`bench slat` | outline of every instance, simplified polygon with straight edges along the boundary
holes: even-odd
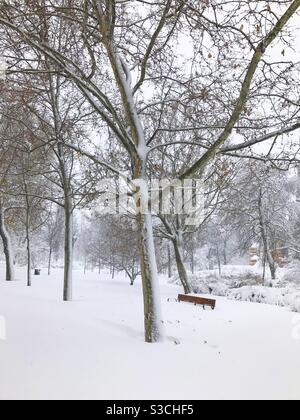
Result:
[[[198,304],[204,306],[202,307],[209,306],[214,310],[216,306],[216,300],[209,299],[200,297],[198,296],[184,295],[180,294],[179,296],[178,294],[178,301],[181,302],[186,302],[193,303],[196,305]]]

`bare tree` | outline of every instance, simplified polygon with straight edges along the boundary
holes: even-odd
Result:
[[[44,239],[47,244],[48,248],[48,275],[50,275],[52,266],[53,255],[58,254],[60,250],[61,244],[63,240],[63,215],[61,207],[56,207],[54,210],[52,205],[48,213],[50,213],[45,225],[45,239]]]

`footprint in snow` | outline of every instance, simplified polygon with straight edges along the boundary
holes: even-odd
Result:
[[[174,337],[172,337],[168,336],[167,339],[172,342],[172,343],[176,345],[180,345],[181,344],[180,340]]]

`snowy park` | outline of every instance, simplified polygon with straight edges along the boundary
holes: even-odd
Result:
[[[1,314],[6,320],[6,341],[0,341],[0,399],[100,399],[117,400],[164,399],[168,400],[229,399],[300,399],[300,316],[285,309],[267,305],[232,301],[218,297],[216,311],[174,301],[181,289],[168,283],[162,277],[161,286],[166,337],[164,342],[153,346],[143,343],[143,335],[141,286],[139,282],[132,288],[122,275],[113,280],[107,272],[102,275],[75,271],[74,300],[70,305],[59,302],[62,272],[58,270],[49,278],[44,275],[34,280],[32,289],[28,289],[25,282],[21,280],[11,284],[0,283],[0,302]],[[19,271],[17,277],[22,278],[23,271]]]
[[[201,400],[300,400],[300,5],[300,0],[29,0],[0,0],[0,400],[91,400],[120,402],[106,407],[100,415],[199,415]],[[138,401],[151,405],[142,408]]]

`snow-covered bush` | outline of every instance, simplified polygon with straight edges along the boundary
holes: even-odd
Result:
[[[260,287],[250,286],[245,286],[247,287],[242,287],[238,289],[229,290],[226,295],[231,299],[241,301],[246,301],[256,303],[261,303],[274,305],[279,306],[285,306],[284,299],[284,293],[282,289],[269,288],[261,286]]]
[[[256,287],[250,287],[244,287],[239,289],[231,290],[227,291],[227,297],[233,300],[244,301],[267,304],[289,308],[292,312],[300,312],[300,291],[297,292],[294,288],[278,288]]]
[[[207,272],[200,272],[198,273],[189,275],[189,279],[191,287],[194,293],[203,294],[212,294],[220,296],[226,296],[226,289],[227,291],[226,285],[222,282],[218,276],[214,274],[206,275]],[[181,285],[181,283],[178,275],[174,275],[170,282],[177,285]]]
[[[225,296],[232,300],[243,301],[286,307],[295,312],[300,312],[300,268],[299,264],[293,264],[290,267],[278,270],[278,280],[272,288],[262,286],[262,277],[255,267],[251,268],[244,266],[232,266],[224,267],[223,272],[220,277],[216,271],[202,271],[195,274],[190,274],[189,277],[193,292],[199,294],[209,294],[217,296]],[[180,281],[178,276],[174,276],[169,282],[177,285],[181,285]]]
[[[285,301],[286,305],[284,306],[288,306],[293,312],[297,312],[300,313],[300,291],[297,295],[293,294],[286,296]]]
[[[254,270],[247,268],[245,270],[235,267],[226,267],[221,275],[221,277],[217,271],[201,271],[194,274],[189,274],[189,280],[194,293],[198,293],[213,294],[221,296],[225,296],[228,289],[234,289],[246,286],[256,286],[262,284],[262,277]],[[178,275],[175,275],[170,281],[172,284],[181,285],[181,283]]]
[[[299,262],[291,264],[287,269],[284,269],[280,277],[281,277],[281,282],[284,284],[295,284],[299,286],[300,288],[300,266]]]

